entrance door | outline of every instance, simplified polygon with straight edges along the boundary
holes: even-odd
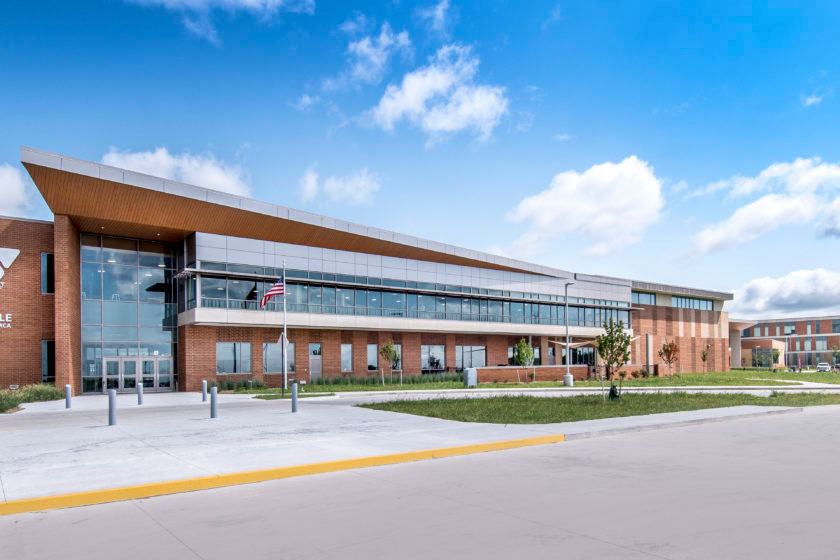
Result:
[[[172,357],[117,357],[104,359],[104,390],[115,389],[120,392],[135,392],[138,382],[143,384],[144,390],[153,391],[172,391]]]
[[[322,372],[322,347],[321,343],[309,343],[309,378],[311,383],[317,379],[321,378]]]

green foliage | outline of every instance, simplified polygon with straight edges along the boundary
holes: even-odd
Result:
[[[348,387],[357,386],[363,387],[370,386],[381,386],[382,381],[378,375],[358,376],[349,375],[340,377],[322,377],[313,381],[310,386],[315,387],[324,388],[348,386]],[[463,384],[463,373],[441,373],[439,374],[430,374],[412,375],[404,376],[402,381],[404,385],[422,385],[426,384],[454,382]]]
[[[417,400],[405,400],[362,405],[362,407],[467,422],[518,424],[540,424],[653,414],[659,413],[747,405],[772,406],[811,406],[833,404],[840,404],[840,394],[794,393],[775,393],[768,398],[746,394],[727,394],[674,392],[670,393],[626,393],[620,401],[606,402],[599,395],[587,395],[557,398],[550,398],[527,396],[498,396],[478,399],[472,398]]]
[[[215,386],[220,391],[235,391],[246,392],[250,389],[265,389],[266,387],[265,383],[259,380],[249,378],[229,379],[221,378],[216,380],[212,380],[208,382],[208,388]]]
[[[390,340],[380,348],[379,352],[380,356],[384,359],[392,370],[398,357],[396,349],[394,345],[393,341]]]
[[[534,361],[534,354],[533,349],[527,341],[523,337],[513,348],[513,352],[514,362],[521,367],[528,367],[532,365]]]
[[[680,349],[675,340],[673,341],[663,343],[663,347],[658,353],[660,358],[668,365],[670,373],[672,367],[678,362]]]
[[[780,354],[781,356],[781,352],[778,348],[773,348],[772,350],[773,362],[772,366],[773,365],[777,364],[779,362]]]
[[[596,337],[596,347],[606,369],[607,379],[611,379],[613,373],[618,371],[630,360],[630,347],[631,339],[630,335],[624,332],[625,327],[622,321],[615,322],[612,318],[603,324],[605,333]]]
[[[53,385],[43,384],[26,385],[17,390],[4,390],[0,391],[0,412],[4,412],[15,408],[22,403],[56,400],[64,398],[64,392]]]

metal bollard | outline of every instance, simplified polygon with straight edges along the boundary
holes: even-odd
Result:
[[[116,398],[117,394],[115,389],[109,389],[108,393],[109,407],[109,426],[116,425]]]
[[[138,381],[137,386],[137,395],[138,405],[142,405],[143,403],[143,383]]]
[[[71,400],[72,392],[71,385],[67,384],[66,386],[65,384],[65,393],[66,409],[70,409],[71,407]]]
[[[292,405],[292,413],[296,413],[298,408],[298,384],[296,380],[292,385],[292,399],[291,397]]]
[[[202,402],[206,402],[207,398],[207,382],[206,380],[202,380]]]
[[[211,403],[211,413],[210,417],[213,419],[217,418],[217,387],[213,386],[210,391]]]

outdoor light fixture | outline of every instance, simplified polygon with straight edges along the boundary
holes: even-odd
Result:
[[[567,280],[564,285],[564,302],[565,308],[564,317],[566,336],[566,373],[564,376],[564,386],[574,386],[574,379],[570,372],[570,366],[571,356],[570,347],[569,326],[568,303],[568,287],[576,282],[572,280]]]

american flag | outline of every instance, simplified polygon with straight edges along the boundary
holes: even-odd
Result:
[[[265,306],[271,298],[277,295],[283,295],[285,288],[285,278],[283,277],[278,280],[265,294],[261,299],[260,304],[260,308],[264,308]]]

